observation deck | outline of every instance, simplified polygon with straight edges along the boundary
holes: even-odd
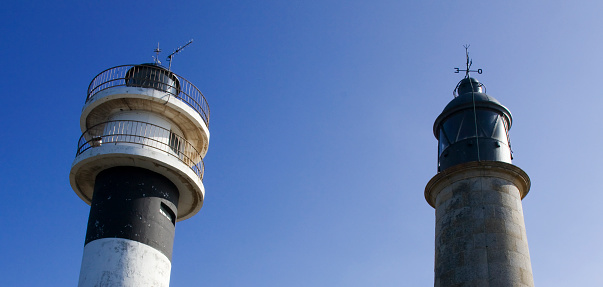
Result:
[[[78,143],[76,155],[70,174],[71,185],[80,198],[90,205],[96,176],[102,170],[117,166],[133,166],[145,168],[164,175],[177,186],[180,194],[177,217],[178,221],[189,218],[198,212],[203,204],[204,188],[202,183],[204,170],[203,158],[207,152],[210,134],[208,129],[210,112],[206,99],[197,87],[182,77],[161,66],[154,64],[143,64],[139,65],[124,65],[111,68],[100,73],[90,82],[80,120],[81,136]]]

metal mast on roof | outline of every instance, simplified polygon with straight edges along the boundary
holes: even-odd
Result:
[[[172,53],[167,57],[167,61],[169,61],[168,71],[169,69],[171,72],[171,67],[173,56],[180,52],[182,50],[187,46],[191,44],[193,41],[193,39],[192,39],[184,45],[179,47]]]
[[[159,41],[157,47],[154,51],[156,54],[157,55],[153,57],[154,59],[154,63],[158,65],[161,65],[161,63],[159,59],[159,54],[160,54],[162,50],[159,47]]]

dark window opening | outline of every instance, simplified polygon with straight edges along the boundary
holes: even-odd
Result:
[[[171,208],[168,207],[165,203],[161,202],[160,207],[160,213],[167,218],[171,222],[175,225],[175,220],[176,218],[174,213]]]

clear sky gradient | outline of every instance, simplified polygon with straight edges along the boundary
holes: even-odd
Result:
[[[603,153],[601,71],[603,64],[602,1],[188,1],[6,1],[0,11],[0,50],[2,55],[0,120],[4,128],[0,149],[0,219],[0,286],[75,286],[78,279],[89,207],[74,194],[67,179],[80,134],[79,117],[90,81],[103,70],[117,65],[150,62],[159,41],[163,58],[193,37],[195,42],[175,57],[172,69],[196,85],[205,94],[211,109],[209,151],[205,160],[206,199],[200,214],[177,225],[170,286],[255,287],[362,286],[433,286],[435,212],[423,199],[424,186],[436,172],[437,143],[432,133],[432,123],[452,97],[452,91],[463,75],[452,72],[465,64],[464,44],[469,44],[474,67],[485,71],[475,77],[487,86],[487,92],[511,110],[514,121],[510,132],[516,165],[528,172],[533,185],[523,204],[534,277],[537,286],[603,286],[602,167]]]

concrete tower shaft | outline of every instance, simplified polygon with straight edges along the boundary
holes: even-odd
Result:
[[[207,152],[209,140],[209,108],[203,94],[191,83],[167,69],[155,64],[116,66],[100,73],[91,82],[80,119],[82,134],[70,174],[70,182],[73,189],[80,198],[91,205],[79,283],[80,287],[97,286],[169,286],[173,242],[176,222],[192,217],[202,206],[204,197],[203,174],[204,170],[203,159]]]
[[[438,156],[438,173],[427,184],[424,195],[427,201],[436,211],[434,287],[464,286],[534,286],[521,200],[526,196],[530,188],[530,179],[524,171],[511,163],[510,143],[508,134],[512,120],[509,110],[483,92],[482,85],[474,79],[466,77],[457,86],[460,95],[451,101],[434,123],[434,134],[439,141]]]

